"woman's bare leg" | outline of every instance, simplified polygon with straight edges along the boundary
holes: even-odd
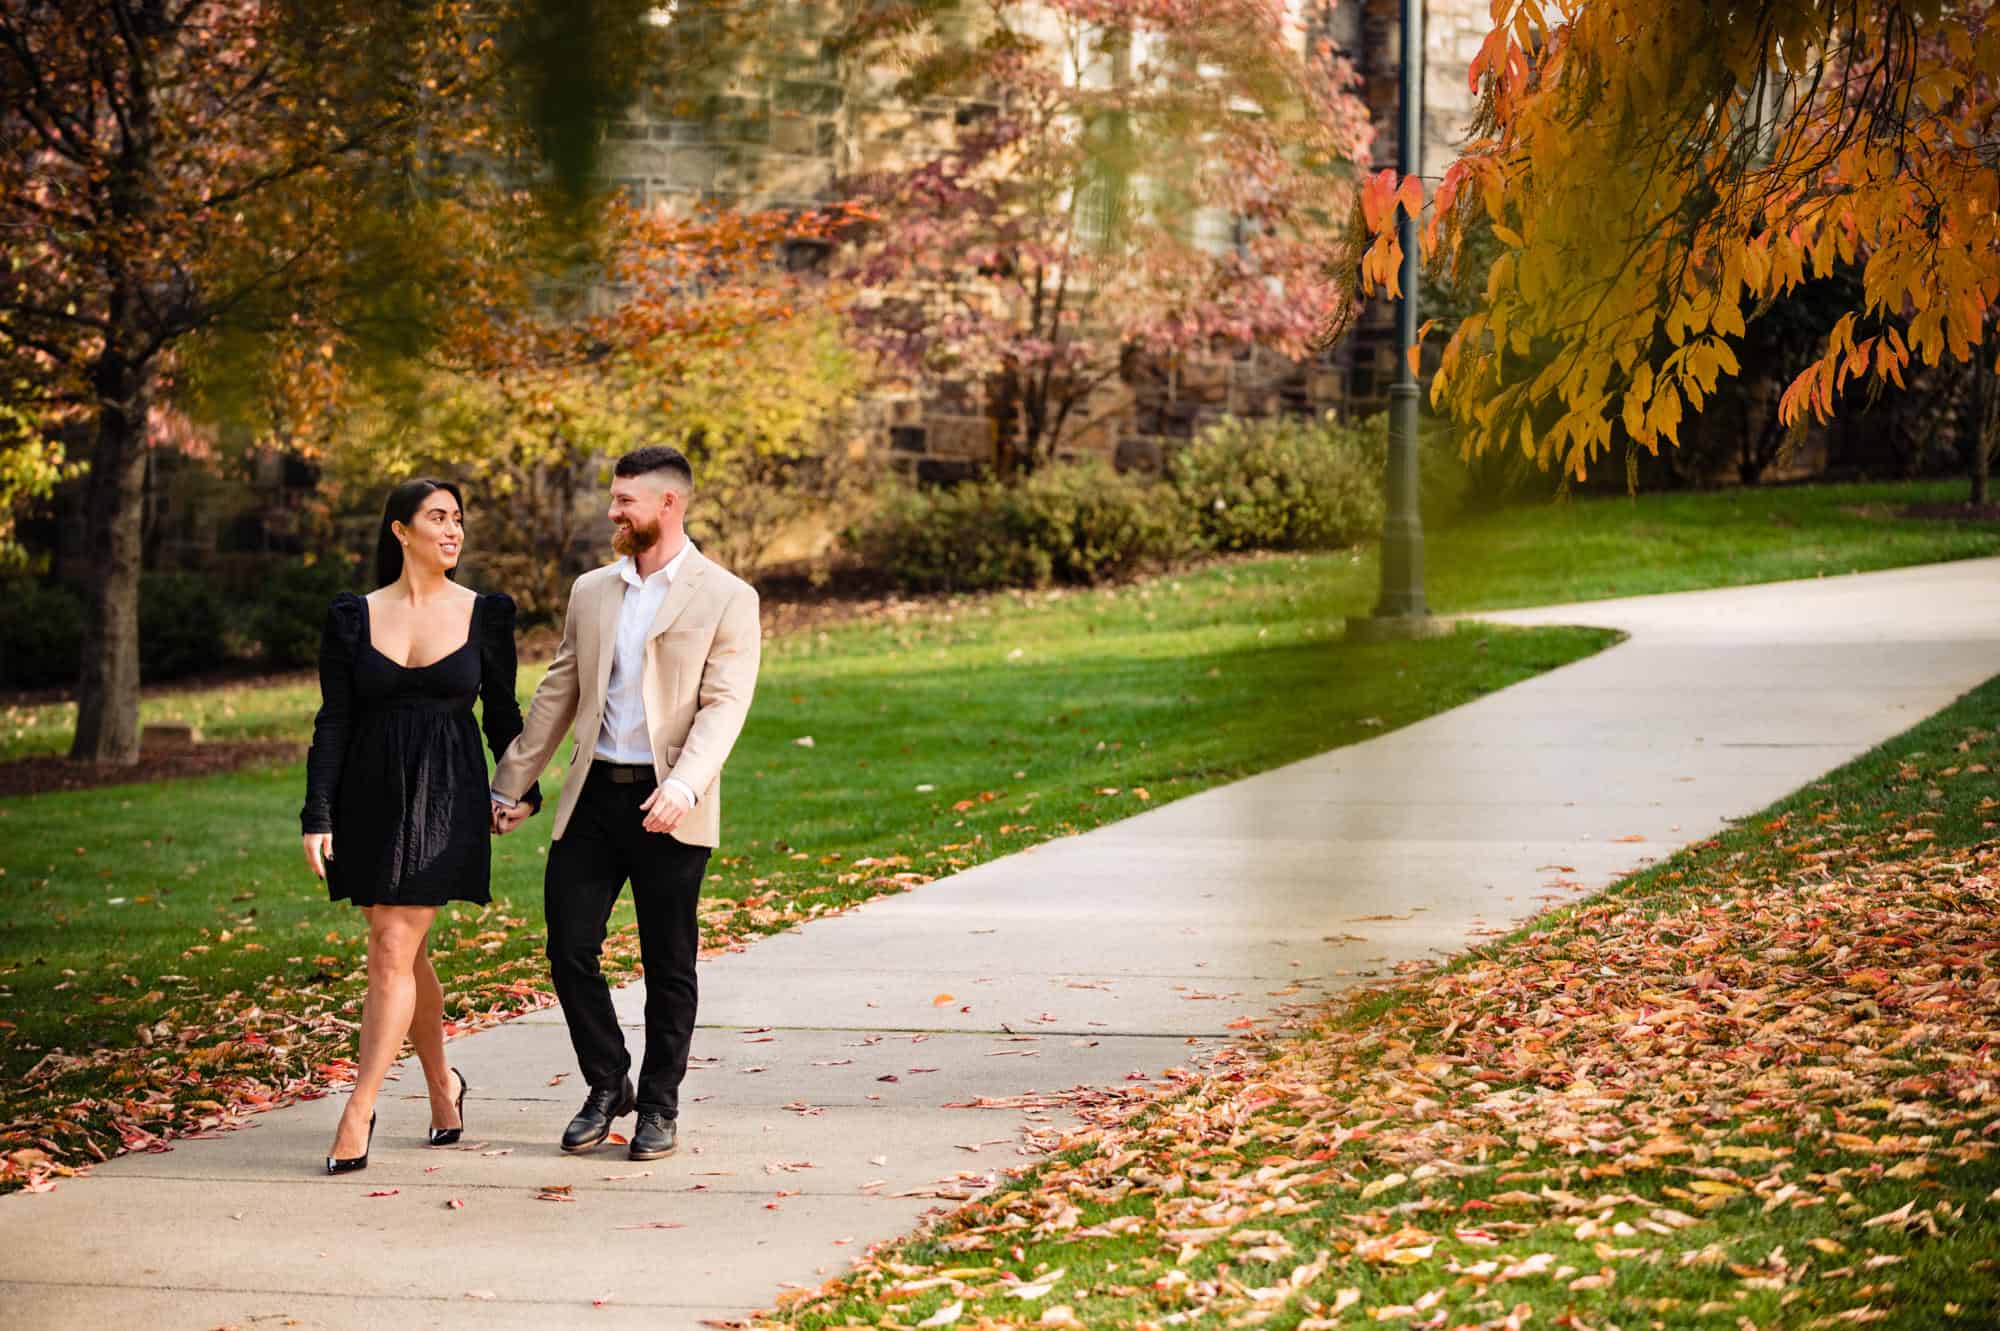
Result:
[[[368,1148],[369,1125],[384,1077],[400,1054],[404,1036],[410,1030],[416,999],[415,964],[436,911],[435,907],[379,906],[368,909],[368,987],[364,1003],[356,1079],[329,1153],[338,1159],[361,1156]]]
[[[442,1029],[444,994],[428,953],[429,937],[427,933],[414,960],[415,1002],[408,1037],[422,1065],[431,1107],[431,1127],[441,1129],[461,1126],[456,1103],[460,1088],[447,1063],[444,1034]]]

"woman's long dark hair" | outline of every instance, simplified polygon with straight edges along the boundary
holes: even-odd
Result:
[[[379,531],[375,567],[376,585],[387,586],[400,578],[404,563],[402,546],[392,529],[392,523],[410,524],[427,497],[440,490],[450,493],[463,512],[464,502],[458,486],[452,482],[430,478],[414,478],[394,488],[387,498]],[[455,577],[456,569],[447,569],[446,578]]]

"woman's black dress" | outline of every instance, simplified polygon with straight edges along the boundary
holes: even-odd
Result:
[[[300,817],[303,833],[332,832],[334,853],[326,866],[330,898],[362,905],[437,906],[450,901],[489,902],[489,779],[472,704],[482,700],[485,737],[497,759],[523,728],[516,696],[515,605],[505,594],[483,595],[475,600],[466,644],[437,662],[415,668],[400,666],[372,647],[366,598],[342,592],[331,603],[319,657],[322,697],[307,762],[308,795]],[[539,808],[538,786],[526,798]]]

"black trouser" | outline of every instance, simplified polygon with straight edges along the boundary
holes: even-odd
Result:
[[[641,803],[657,786],[650,778],[618,783],[605,763],[594,762],[564,835],[551,845],[545,876],[545,909],[552,976],[583,1076],[592,1087],[616,1087],[632,1066],[599,961],[609,918],[625,882],[632,883],[645,976],[645,1051],[637,1086],[638,1107],[676,1117],[680,1084],[685,1076],[697,1005],[698,895],[710,851],[643,828]]]

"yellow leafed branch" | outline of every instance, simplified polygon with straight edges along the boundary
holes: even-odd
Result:
[[[1432,397],[1463,424],[1472,451],[1511,446],[1578,476],[1620,440],[1649,449],[1675,442],[1681,420],[1741,369],[1732,345],[1763,306],[1840,267],[1859,270],[1861,297],[1780,399],[1784,422],[1830,419],[1858,383],[1902,384],[1910,367],[1979,356],[2000,291],[2000,21],[1989,4],[1932,0],[1773,0],[1723,7],[1701,0],[1493,0],[1493,29],[1471,68],[1483,101],[1473,140],[1436,189],[1421,240],[1427,254],[1456,262],[1468,231],[1486,225],[1499,245],[1476,314],[1461,323],[1444,350]],[[1370,181],[1363,286],[1395,293],[1402,254],[1393,225],[1408,182]]]

